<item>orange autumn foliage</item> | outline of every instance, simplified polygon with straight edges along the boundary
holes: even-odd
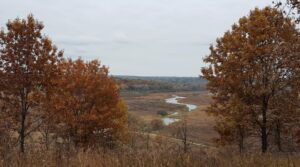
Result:
[[[1,75],[0,88],[1,93],[0,94],[1,105],[5,106],[5,112],[1,112],[1,118],[5,118],[6,128],[10,131],[18,132],[20,151],[24,153],[25,147],[25,140],[40,124],[40,103],[42,98],[46,95],[45,92],[52,92],[50,91],[56,84],[56,79],[59,75],[59,65],[62,58],[63,52],[57,50],[56,46],[52,44],[50,39],[42,35],[43,24],[35,20],[31,14],[24,20],[16,19],[7,23],[7,31],[2,30],[0,33],[0,71]]]
[[[280,101],[289,103],[294,113],[296,113],[296,104],[299,97],[292,94],[299,92],[299,76],[300,72],[299,65],[300,60],[299,53],[299,41],[298,32],[294,23],[290,18],[284,16],[281,12],[274,8],[266,7],[266,8],[253,10],[248,17],[242,17],[237,24],[232,25],[232,30],[226,32],[222,38],[217,39],[216,45],[210,47],[211,53],[204,60],[210,66],[202,69],[203,76],[208,80],[208,89],[212,92],[214,101],[210,109],[219,116],[225,118],[222,120],[231,120],[232,122],[237,115],[242,115],[239,119],[235,120],[234,125],[245,124],[240,122],[244,122],[250,119],[254,129],[257,128],[259,132],[258,135],[261,140],[261,146],[262,152],[266,152],[269,145],[269,135],[278,117],[276,113],[280,112],[282,113],[287,112],[278,105]],[[241,105],[246,106],[236,111],[232,110],[232,101],[235,97]],[[292,116],[292,114],[280,114],[287,116]],[[288,100],[285,100],[289,97],[295,97]],[[258,132],[252,132],[256,135]]]
[[[127,130],[127,107],[120,97],[117,85],[113,79],[109,76],[109,72],[107,67],[100,65],[100,62],[96,60],[88,62],[79,59],[75,61],[63,59],[63,52],[58,50],[52,43],[50,39],[42,35],[43,24],[35,19],[31,14],[25,20],[18,19],[7,22],[7,31],[1,30],[0,36],[0,134],[6,134],[10,139],[11,143],[19,142],[20,152],[25,152],[26,145],[29,144],[28,138],[33,139],[32,134],[42,134],[47,149],[51,146],[51,142],[61,137],[71,141],[77,145],[113,144],[117,141],[126,140]],[[17,137],[11,136],[17,132]]]
[[[115,82],[108,74],[108,68],[104,66],[101,66],[99,61],[95,60],[86,63],[80,59],[73,61],[69,59],[62,64],[63,68],[63,76],[58,97],[62,103],[60,113],[60,122],[65,125],[64,137],[70,137],[76,145],[80,144],[84,145],[105,144],[109,143],[110,144],[116,140],[121,138],[126,130],[127,120],[127,109],[119,94],[119,90]]]

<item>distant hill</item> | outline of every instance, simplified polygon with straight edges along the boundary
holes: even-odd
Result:
[[[201,91],[206,89],[206,86],[207,82],[205,79],[198,77],[161,77],[155,76],[151,77],[141,76],[125,76],[115,75],[117,76],[113,76],[116,80],[117,82],[120,86],[122,91],[142,91],[163,92],[184,91]]]

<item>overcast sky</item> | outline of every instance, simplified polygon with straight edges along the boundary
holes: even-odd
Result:
[[[65,56],[74,58],[81,57],[86,60],[99,59],[104,64],[109,66],[112,74],[125,75],[170,76],[198,76],[200,73],[200,68],[205,65],[202,61],[203,57],[209,53],[209,45],[214,42],[217,37],[221,37],[241,16],[248,15],[249,11],[257,6],[261,8],[267,5],[271,5],[272,0],[0,0],[0,26],[4,27],[8,19],[13,19],[17,17],[24,18],[30,13],[45,24],[44,33],[52,39],[57,46],[65,51]]]

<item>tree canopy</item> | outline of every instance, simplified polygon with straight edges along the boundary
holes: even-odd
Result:
[[[52,43],[50,39],[42,35],[43,24],[34,19],[32,15],[29,15],[26,20],[15,19],[17,20],[7,22],[7,33],[3,29],[0,33],[0,67],[1,79],[0,84],[1,98],[1,102],[7,109],[5,113],[1,113],[3,118],[6,114],[6,121],[10,121],[8,126],[19,133],[20,151],[24,152],[25,137],[29,135],[31,131],[35,129],[39,124],[39,113],[38,103],[45,94],[44,92],[48,92],[55,85],[55,81],[59,74],[59,64],[62,59],[63,52],[58,50]]]
[[[108,74],[108,68],[104,66],[101,66],[99,61],[95,60],[89,62],[85,62],[80,59],[73,61],[69,59],[63,63],[63,76],[58,97],[63,102],[61,105],[61,122],[66,124],[66,130],[64,133],[67,137],[71,137],[76,144],[93,144],[103,142],[112,142],[119,138],[122,131],[126,129],[127,111],[126,106],[119,97],[119,90],[115,82]]]
[[[276,105],[282,99],[287,98],[290,94],[293,98],[286,103],[295,104],[299,97],[291,95],[295,93],[299,91],[298,80],[299,82],[299,39],[297,30],[294,22],[289,17],[285,17],[279,10],[268,7],[261,9],[256,9],[250,12],[249,16],[241,18],[238,23],[233,25],[231,30],[226,32],[222,38],[217,39],[216,46],[210,46],[211,54],[203,60],[210,66],[202,69],[203,76],[208,80],[208,88],[213,94],[214,102],[211,107],[211,111],[220,116],[227,117],[231,117],[241,112],[234,112],[231,108],[234,103],[230,103],[235,97],[241,104],[247,106],[242,111],[250,117],[255,126],[259,129],[261,140],[261,148],[264,153],[268,147],[268,136],[272,128],[274,118],[272,116],[277,109],[280,113],[285,112]],[[244,117],[236,121],[241,122],[247,119]],[[281,96],[285,94],[288,96]]]
[[[44,26],[41,22],[35,20],[33,16],[29,15],[26,19],[16,19],[7,23],[7,29],[0,32],[0,110],[0,131],[4,130],[8,133],[18,133],[18,140],[21,152],[25,152],[26,139],[31,136],[31,132],[43,131],[46,137],[45,141],[49,141],[49,133],[65,139],[66,136],[76,144],[92,144],[96,143],[105,144],[104,142],[122,140],[126,133],[127,121],[127,107],[119,95],[119,89],[113,78],[109,77],[109,71],[107,67],[100,65],[100,61],[94,60],[87,63],[80,59],[75,61],[64,59],[62,51],[59,51],[49,38],[41,34]]]

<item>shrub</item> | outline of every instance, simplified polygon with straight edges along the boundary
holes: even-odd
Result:
[[[156,119],[157,120],[152,120],[151,123],[152,130],[161,130],[164,126],[162,120]]]
[[[158,111],[157,114],[163,116],[167,116],[169,114],[165,111]]]

